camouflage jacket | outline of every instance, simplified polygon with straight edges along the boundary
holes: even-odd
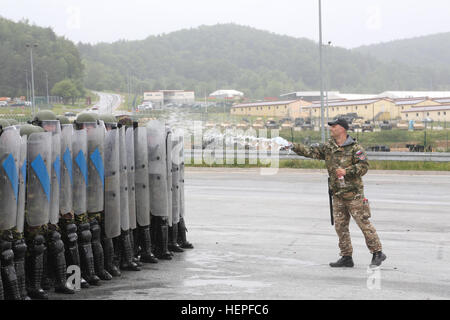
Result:
[[[321,160],[325,160],[326,165],[330,179],[330,187],[334,195],[345,200],[351,200],[360,197],[364,197],[363,183],[361,178],[368,170],[369,164],[365,151],[352,137],[348,136],[346,141],[342,146],[338,146],[332,138],[326,144],[315,144],[310,146],[306,146],[302,144],[294,144],[293,151],[300,155],[307,157]],[[346,170],[346,175],[344,176],[345,186],[341,187],[337,178],[336,171],[339,167]]]

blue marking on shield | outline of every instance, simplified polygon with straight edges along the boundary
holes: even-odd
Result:
[[[27,170],[27,161],[25,158],[23,164],[21,168],[21,172],[23,177],[24,183],[26,186]]]
[[[51,187],[49,175],[43,159],[42,158],[40,154],[39,153],[35,160],[30,164],[33,169],[41,184],[49,202],[50,202],[50,189]]]
[[[86,160],[82,151],[80,149],[80,151],[75,159],[76,162],[85,180],[85,183],[87,187],[88,185],[87,166],[86,161]]]
[[[63,155],[63,160],[68,171],[70,179],[71,184],[73,184],[72,179],[72,160],[69,148],[67,147]]]
[[[18,193],[18,179],[17,168],[13,157],[11,153],[6,159],[2,164],[3,167],[8,177],[10,182],[13,189],[14,194],[16,198],[16,203],[18,199],[17,195]]]
[[[94,165],[100,177],[101,183],[102,181],[102,187],[104,184],[104,171],[103,160],[99,151],[97,147],[91,155],[90,158]]]
[[[54,163],[53,162],[53,167],[55,171],[57,178],[58,182],[58,186],[60,186],[60,169],[61,165],[60,162],[60,158],[61,157],[57,156]]]

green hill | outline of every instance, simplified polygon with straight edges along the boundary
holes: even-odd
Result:
[[[186,89],[195,90],[198,96],[223,88],[231,88],[243,91],[249,97],[260,98],[279,94],[295,90],[318,90],[320,85],[319,80],[319,63],[318,44],[308,39],[289,37],[234,24],[220,24],[212,26],[203,26],[193,29],[186,29],[137,41],[119,41],[111,44],[103,43],[95,45],[85,44],[78,45],[86,66],[86,87],[99,90],[108,89],[120,89],[126,91],[128,73],[132,75],[134,86],[138,91],[155,89]],[[329,88],[346,92],[373,93],[389,90],[428,90],[430,85],[429,78],[433,76],[435,88],[450,89],[450,82],[435,68],[408,65],[396,62],[382,62],[366,53],[335,47],[324,49],[324,59],[330,74]]]
[[[385,63],[401,63],[413,67],[421,66],[431,71],[428,78],[429,84],[429,89],[437,90],[443,88],[448,88],[450,81],[450,32],[417,37],[358,47],[353,50],[357,52],[370,55]]]
[[[81,62],[79,52],[74,43],[62,37],[57,37],[51,28],[44,28],[29,24],[28,21],[14,22],[0,17],[0,95],[13,97],[26,95],[26,72],[28,72],[28,78],[31,79],[30,58],[30,50],[26,48],[26,44],[37,44],[38,46],[33,49],[33,56],[35,91],[36,96],[41,95],[46,95],[46,79],[45,72],[48,72],[49,91],[55,83],[67,78],[71,79],[78,83],[82,88],[83,70],[84,66]]]

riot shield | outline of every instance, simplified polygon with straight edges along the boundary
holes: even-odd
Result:
[[[27,158],[28,166],[27,181],[26,204],[26,220],[28,225],[32,227],[44,225],[49,222],[49,218],[51,195],[51,180],[52,158],[51,150],[52,148],[52,132],[40,132],[38,133],[32,133],[27,140]]]
[[[172,164],[172,133],[170,129],[171,128],[166,127],[165,130],[166,136],[165,140],[166,148],[166,161],[167,181],[167,185],[168,207],[168,220],[169,226],[172,226],[172,194],[174,190],[173,191],[172,180],[172,176],[173,171]]]
[[[105,134],[103,126],[96,125],[98,126],[88,128],[87,131],[88,159],[87,158],[88,166],[88,178],[89,182],[87,190],[87,212],[92,213],[104,211],[104,164],[103,160],[104,156],[104,138]]]
[[[185,166],[184,157],[184,137],[185,136],[181,135],[179,136],[180,142],[180,151],[179,155],[180,159],[180,163],[179,168],[180,172],[179,176],[180,180],[179,185],[179,195],[180,193],[179,200],[179,206],[180,218],[184,217],[185,211],[185,204],[184,199],[185,201],[184,192],[184,170]]]
[[[126,144],[127,170],[128,184],[128,193],[129,215],[129,226],[132,231],[136,228],[136,215],[135,192],[135,167],[134,144],[134,135],[133,128],[129,126],[126,130],[125,142]]]
[[[26,180],[27,176],[27,136],[22,136],[20,143],[20,149],[19,172],[19,190],[17,210],[17,222],[16,227],[18,232],[22,233],[24,229],[25,209]]]
[[[179,223],[180,212],[180,208],[179,204],[180,200],[180,189],[179,191],[180,185],[180,153],[179,155],[180,142],[179,137],[173,133],[172,138],[172,148],[171,153],[172,161],[171,165],[172,169],[172,211],[172,223]]]
[[[167,180],[166,158],[165,131],[164,124],[156,120],[150,120],[147,125],[147,137],[148,159],[149,184],[150,204],[150,211],[153,216],[164,216],[168,217],[168,203]]]
[[[121,222],[121,229],[125,231],[130,229],[129,220],[129,215],[128,192],[128,187],[127,164],[127,157],[126,152],[127,152],[125,143],[126,143],[125,139],[126,131],[125,133],[126,128],[124,126],[119,129],[119,157],[120,167],[119,171],[120,175],[120,200]]]
[[[105,234],[107,238],[114,238],[120,235],[120,193],[119,156],[119,130],[115,129],[106,132],[105,137],[104,151],[105,159],[104,166],[105,164],[105,196],[104,221]]]
[[[88,184],[88,177],[86,157],[87,155],[87,133],[86,128],[82,130],[74,130],[72,145],[73,156],[72,167],[72,205],[75,215],[78,215],[86,213],[86,196]]]
[[[61,127],[58,120],[54,121],[57,125],[53,128],[52,126],[52,159],[51,166],[52,164],[51,173],[51,196],[49,218],[49,222],[52,224],[57,224],[59,220],[59,210],[60,188],[61,157]],[[43,126],[44,128],[47,121],[43,122]]]
[[[134,141],[135,163],[135,193],[136,215],[137,223],[141,226],[148,226],[150,223],[150,201],[149,186],[148,163],[147,136],[147,131],[145,127],[137,127],[134,131]]]
[[[69,124],[62,125],[61,138],[61,146],[60,150],[61,158],[60,190],[59,209],[61,214],[71,213],[72,208],[72,186],[73,182],[72,171],[72,143],[74,131],[73,129],[73,125]]]
[[[6,127],[3,131],[0,137],[0,162],[1,166],[0,193],[0,231],[11,229],[12,227],[16,226],[17,220],[17,213],[19,186],[19,166],[21,146],[21,139],[19,131],[13,127]]]

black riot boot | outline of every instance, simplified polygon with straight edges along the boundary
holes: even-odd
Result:
[[[168,233],[169,239],[168,248],[170,251],[177,252],[184,252],[184,250],[179,246],[177,242],[178,232],[178,223],[174,223],[171,225],[173,226],[168,228]]]
[[[151,223],[149,227],[150,233],[151,252],[155,253],[156,251],[157,235],[157,231],[159,228],[158,221],[159,221],[156,216],[151,215]]]
[[[168,224],[167,217],[156,217],[158,221],[157,226],[158,224],[158,228],[156,230],[156,245],[155,256],[159,259],[167,260],[171,260],[172,259],[172,255],[171,254],[168,250]]]
[[[90,231],[90,227],[89,223],[81,223],[78,227],[78,234],[79,246],[81,273],[83,278],[91,285],[100,285],[100,281],[99,277],[95,274],[94,263],[94,259],[92,250],[91,241],[92,236]]]
[[[192,244],[189,242],[187,240],[186,236],[187,230],[184,219],[183,217],[180,217],[180,220],[178,224],[178,234],[177,241],[180,247],[184,249],[192,249],[194,248]]]
[[[149,226],[142,227],[138,226],[137,228],[139,235],[140,248],[141,248],[140,254],[140,258],[142,262],[149,263],[157,263],[158,259],[154,256],[151,250],[152,245]]]
[[[18,281],[15,268],[14,267],[14,254],[12,248],[12,236],[11,241],[4,239],[0,239],[0,249],[1,271],[1,276],[3,279],[3,287],[5,298],[8,300],[21,300],[21,298]]]
[[[96,275],[102,280],[111,280],[112,276],[109,272],[105,270],[104,263],[104,253],[103,248],[101,244],[101,230],[97,220],[93,219],[90,223],[90,229],[92,236],[91,242],[94,260],[94,266]]]
[[[26,288],[25,275],[25,258],[27,247],[23,238],[14,241],[13,244],[12,249],[14,253],[14,265],[16,272],[19,289],[20,295],[22,300],[30,300],[27,294]]]
[[[54,285],[56,293],[72,294],[76,292],[67,285],[67,270],[66,261],[64,253],[64,244],[62,240],[59,232],[55,231],[51,231],[48,243],[48,254],[49,270],[53,271],[55,279]]]
[[[136,229],[131,230],[131,228],[129,231],[130,241],[132,252],[132,261],[138,265],[139,267],[143,266],[143,264],[140,260],[138,253],[138,248],[137,241],[138,239],[133,236],[137,233],[135,233]]]
[[[386,255],[381,251],[377,251],[379,252],[374,252],[373,255],[371,262],[371,266],[380,266],[382,262],[386,259]]]
[[[103,238],[104,261],[104,266],[106,271],[107,271],[114,277],[120,277],[121,273],[114,261],[114,252],[113,239],[111,238]]]
[[[26,271],[27,279],[26,284],[27,288],[28,296],[33,299],[37,299],[48,300],[48,294],[43,290],[41,286],[41,282],[43,274],[43,262],[45,247],[45,238],[41,235],[36,235],[32,241],[27,244],[29,254],[26,258]]]
[[[120,236],[121,256],[120,269],[122,270],[135,271],[139,271],[141,270],[139,266],[134,262],[132,261],[133,253],[131,245],[129,230],[123,231],[123,229]]]
[[[60,225],[62,232],[62,236],[65,248],[65,257],[67,266],[75,265],[81,268],[80,262],[80,258],[78,244],[77,226],[73,223],[70,223],[63,225],[60,219]],[[80,284],[81,288],[89,288],[89,284],[82,276]]]
[[[353,267],[354,265],[354,263],[351,256],[342,256],[338,261],[330,263],[329,265],[332,267]]]

